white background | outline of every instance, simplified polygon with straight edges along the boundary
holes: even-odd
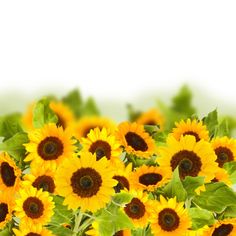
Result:
[[[183,1],[130,1],[126,0],[110,1],[31,1],[0,1],[0,106],[10,110],[15,109],[16,99],[19,107],[25,105],[29,98],[48,92],[54,92],[58,94],[64,94],[75,87],[79,87],[85,97],[91,95],[102,101],[108,101],[118,99],[124,102],[142,98],[142,94],[149,94],[165,96],[170,91],[175,91],[182,83],[186,82],[196,89],[195,95],[199,106],[204,105],[209,97],[213,98],[209,108],[219,106],[223,110],[228,106],[231,113],[235,111],[230,108],[235,106],[236,53],[236,6],[235,1],[210,1],[204,0],[193,1],[189,0]]]

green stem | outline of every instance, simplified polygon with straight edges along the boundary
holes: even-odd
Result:
[[[80,211],[79,210],[79,214],[75,213],[75,223],[72,236],[76,236],[78,234],[80,225],[83,215],[84,214]]]
[[[80,232],[82,232],[91,224],[94,219],[92,218],[87,219],[78,229],[78,232],[82,231]]]

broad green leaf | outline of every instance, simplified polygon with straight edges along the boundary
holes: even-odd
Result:
[[[189,214],[191,218],[192,222],[192,228],[193,230],[197,230],[197,229],[201,228],[206,225],[210,225],[214,224],[215,219],[214,218],[213,213],[204,209],[196,208],[190,208],[189,210]]]
[[[182,181],[184,189],[186,190],[188,197],[191,197],[195,195],[195,191],[196,189],[204,184],[204,177],[200,176],[194,177],[190,176],[186,176],[184,180]]]
[[[170,198],[176,197],[179,202],[184,201],[186,200],[187,194],[186,190],[184,188],[179,176],[179,172],[178,167],[174,170],[173,175],[173,176],[170,182],[165,186],[163,190],[166,196]]]
[[[10,229],[6,228],[0,231],[0,236],[12,236],[12,233],[8,230]]]
[[[33,110],[33,126],[36,128],[40,128],[44,126],[45,124],[52,123],[56,123],[58,122],[58,118],[56,114],[51,110],[49,106],[50,102],[50,100],[46,98],[44,98],[37,102]]]
[[[61,225],[50,225],[46,227],[48,228],[48,229],[53,232],[54,235],[59,236],[72,236],[73,234],[72,230],[69,229]]]
[[[206,191],[202,192],[199,196],[195,196],[193,199],[193,202],[200,207],[207,210],[218,213],[221,213],[226,207],[231,206],[235,206],[236,204],[236,195],[233,191],[233,190],[223,183],[221,182],[217,182],[219,183],[211,183],[206,185]]]
[[[216,108],[215,110],[211,111],[213,112],[208,113],[208,115],[207,116],[203,118],[203,123],[207,126],[209,133],[210,137],[213,137],[215,134],[216,129],[218,125],[218,116]]]
[[[100,113],[95,102],[93,98],[90,97],[83,105],[82,110],[82,115],[84,116],[88,116],[99,115]]]
[[[224,169],[226,169],[227,173],[228,171],[229,177],[230,179],[233,184],[236,184],[236,161],[232,161],[230,162],[226,162],[224,165]]]
[[[132,122],[136,121],[139,116],[140,116],[142,112],[134,110],[133,106],[131,104],[127,104],[128,116],[130,122]]]
[[[214,136],[217,137],[229,136],[229,132],[228,121],[227,119],[223,119],[216,128]]]
[[[129,203],[132,199],[133,197],[132,195],[126,192],[120,192],[122,193],[117,193],[113,196],[112,201],[116,203],[118,206],[118,204],[121,205]]]
[[[223,213],[223,218],[236,218],[236,205],[232,206],[227,207]]]

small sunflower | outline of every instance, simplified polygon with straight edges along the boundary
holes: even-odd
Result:
[[[217,168],[215,175],[215,178],[211,181],[216,182],[223,182],[230,187],[232,186],[232,182],[231,181],[228,173],[225,169],[221,168]]]
[[[7,153],[1,153],[0,156],[0,189],[5,192],[9,193],[9,195],[13,194],[13,195],[18,191],[20,187],[20,183],[21,171],[16,165],[15,163]]]
[[[203,139],[207,141],[209,140],[209,133],[206,126],[204,125],[203,125],[202,121],[193,120],[187,119],[187,121],[185,121],[181,120],[180,122],[176,122],[175,125],[177,127],[173,128],[172,135],[179,141],[181,136],[190,135],[194,136],[197,142]]]
[[[111,196],[115,193],[113,188],[118,182],[112,178],[114,175],[113,169],[109,166],[109,161],[104,157],[97,161],[95,156],[89,152],[81,154],[80,158],[73,157],[69,160],[67,159],[61,164],[57,170],[55,179],[56,185],[56,190],[58,194],[65,197],[64,204],[67,205],[71,209],[76,209],[80,207],[82,211],[88,210],[94,212],[99,209],[104,207],[111,199]]]
[[[155,166],[149,166],[143,165],[135,170],[131,175],[130,178],[131,187],[132,189],[141,190],[145,190],[152,191],[156,188],[163,186],[171,177],[172,173],[170,170],[163,170],[162,168]]]
[[[41,166],[39,169],[39,167],[32,164],[30,167],[30,173],[25,175],[23,177],[25,181],[22,182],[27,185],[31,185],[36,188],[38,189],[42,189],[43,191],[47,191],[50,193],[55,193],[55,184],[54,179],[55,181],[55,175],[56,167],[54,166],[49,167]]]
[[[154,154],[156,150],[155,142],[154,141],[148,133],[144,131],[144,126],[136,123],[122,122],[118,127],[117,137],[121,144],[125,149],[127,153],[136,155],[137,156],[145,158],[148,158]]]
[[[150,218],[151,226],[152,231],[154,235],[168,236],[172,235],[185,236],[187,231],[191,226],[191,221],[186,209],[183,208],[184,203],[177,203],[176,201],[176,197],[168,200],[168,202],[161,194],[160,198],[160,202],[155,202],[155,207],[153,207],[153,212]]]
[[[213,226],[206,230],[205,231],[203,234],[203,236],[235,236],[236,234],[236,220],[234,219],[224,219],[226,220],[216,222]]]
[[[14,206],[14,202],[11,195],[8,194],[3,192],[0,192],[0,230],[4,228],[8,222],[12,219],[12,211]]]
[[[47,124],[43,128],[32,130],[28,135],[30,143],[24,144],[28,153],[28,154],[24,160],[25,162],[32,161],[31,163],[35,164],[39,166],[45,165],[50,166],[59,164],[63,159],[68,158],[74,155],[75,147],[73,144],[76,142],[71,139],[71,134],[69,130],[65,130],[61,127],[57,127],[56,124]]]
[[[102,128],[102,130],[98,129],[100,128],[95,128],[94,130],[90,130],[89,135],[88,133],[87,138],[82,138],[82,139],[81,143],[83,147],[82,152],[91,152],[92,154],[96,154],[97,160],[98,160],[105,156],[107,159],[111,161],[111,163],[118,162],[120,162],[120,158],[121,152],[120,145],[116,138],[113,134],[110,134],[106,128]]]
[[[40,225],[34,225],[20,224],[19,229],[13,228],[13,231],[16,236],[54,236],[54,234],[52,232],[45,228]]]
[[[136,120],[137,123],[143,125],[158,125],[162,131],[164,123],[164,118],[162,114],[155,108],[154,108],[152,109],[151,109],[146,112],[141,113],[141,114]]]
[[[233,161],[236,160],[236,140],[225,136],[226,137],[216,138],[211,141],[211,143],[217,157],[216,162],[218,163],[219,167],[223,167],[223,165],[227,162]]]
[[[171,134],[167,139],[167,146],[159,149],[160,156],[157,160],[161,168],[166,171],[174,171],[178,165],[179,167],[179,173],[182,180],[187,176],[205,176],[205,182],[209,182],[214,179],[217,166],[216,160],[216,156],[210,144],[202,139],[198,143],[192,135],[181,136],[180,140],[178,142]]]
[[[129,193],[131,193],[133,197],[131,201],[124,207],[124,211],[126,214],[132,221],[135,227],[139,228],[143,228],[144,227],[149,223],[149,219],[151,214],[151,208],[152,210],[151,202],[148,198],[148,194],[141,191],[132,191]]]
[[[114,133],[116,126],[113,121],[109,119],[104,117],[93,116],[89,117],[91,116],[87,117],[83,117],[77,121],[74,125],[74,136],[79,140],[81,140],[82,137],[87,137],[91,129],[100,128],[98,129],[106,128],[110,133]]]
[[[53,214],[53,210],[54,206],[53,198],[51,196],[50,197],[48,192],[44,191],[41,190],[43,189],[38,190],[31,186],[27,186],[29,187],[22,188],[19,192],[19,197],[20,198],[16,199],[15,215],[20,218],[21,222],[21,224],[32,226],[33,225],[44,225],[49,222]]]

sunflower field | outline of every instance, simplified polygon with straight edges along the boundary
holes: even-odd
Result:
[[[0,118],[0,236],[90,236],[205,236],[236,236],[236,194],[234,190],[236,182],[236,141],[234,137],[236,126],[234,117],[218,114],[217,109],[200,118],[192,104],[192,93],[185,85],[173,98],[170,105],[160,102],[156,106],[145,111],[135,110],[130,104],[127,109],[128,119],[118,123],[108,117],[103,116],[92,98],[84,100],[76,89],[62,98],[48,96],[32,102],[23,113],[6,114]]]

